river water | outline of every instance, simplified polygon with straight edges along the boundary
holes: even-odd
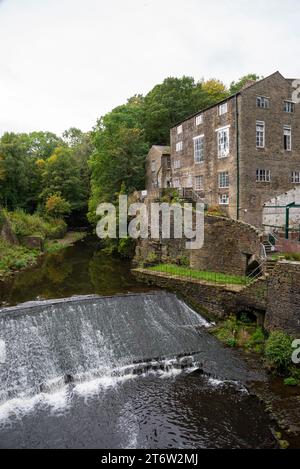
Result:
[[[258,401],[247,392],[248,382],[262,380],[263,376],[249,371],[236,353],[224,347],[208,333],[209,323],[174,295],[160,290],[151,291],[142,285],[138,285],[130,274],[130,264],[104,256],[94,239],[88,239],[55,255],[47,255],[37,267],[20,274],[0,288],[1,307],[0,312],[0,448],[270,448],[275,445],[272,433],[272,423]]]

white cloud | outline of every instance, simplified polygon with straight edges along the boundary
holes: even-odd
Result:
[[[198,79],[202,78],[217,77],[228,83],[246,73],[253,72],[266,76],[278,69],[286,76],[300,76],[297,49],[299,38],[298,20],[300,8],[298,0],[277,1],[211,0],[125,0],[25,0],[4,0],[0,5],[0,134],[5,131],[51,130],[59,133],[71,126],[77,126],[87,131],[94,125],[97,118],[136,93],[145,93],[167,76],[191,75]]]

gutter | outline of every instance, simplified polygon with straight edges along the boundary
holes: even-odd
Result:
[[[240,209],[239,210],[240,204],[240,157],[239,136],[239,121],[238,100],[238,95],[236,95],[235,98],[235,104],[236,124],[236,154],[237,172],[237,176],[236,180],[237,186],[236,207],[236,218],[238,221],[240,217],[239,213]]]

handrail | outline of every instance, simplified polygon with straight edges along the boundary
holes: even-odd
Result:
[[[260,243],[261,249],[261,251],[260,256],[264,259],[268,258],[267,257],[266,249],[264,244],[262,243]]]
[[[252,283],[259,277],[261,276],[262,272],[262,267],[266,264],[267,260],[267,258],[264,258],[261,263],[258,265],[256,269],[249,274],[247,276],[247,282]],[[256,275],[255,273],[256,271]]]

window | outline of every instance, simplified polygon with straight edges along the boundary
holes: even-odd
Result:
[[[178,158],[177,160],[174,160],[174,169],[179,169],[181,166],[181,162]]]
[[[229,188],[229,173],[227,172],[220,172],[219,175],[219,188]]]
[[[176,152],[179,152],[183,150],[183,142],[181,141],[179,142],[177,142],[176,145]]]
[[[222,205],[228,205],[229,203],[229,195],[227,194],[223,194],[219,195],[219,204]]]
[[[259,148],[264,148],[265,146],[265,123],[262,121],[257,121],[256,124],[256,147]]]
[[[225,127],[217,130],[218,146],[218,157],[221,158],[227,157],[229,153],[229,127]]]
[[[179,180],[178,178],[174,178],[173,181],[173,187],[175,188],[179,188],[180,186]]]
[[[292,134],[291,127],[289,126],[284,126],[284,150],[289,151],[293,150],[292,149]]]
[[[180,124],[177,128],[177,135],[178,135],[182,134],[183,130],[183,126],[181,125]]]
[[[261,169],[257,169],[256,172],[256,181],[259,182],[270,182],[271,180],[271,171],[269,170]]]
[[[203,123],[203,114],[199,114],[201,115],[196,116],[195,120],[196,126],[197,126]]]
[[[294,113],[295,109],[295,103],[291,101],[284,101],[284,111],[288,113]]]
[[[202,135],[194,138],[194,159],[195,163],[200,163],[204,161],[204,135]]]
[[[258,96],[256,99],[256,101],[257,107],[261,108],[268,109],[270,105],[270,99],[262,96]]]
[[[222,104],[220,104],[218,110],[219,108],[219,116],[220,116],[227,113],[228,111],[228,104],[227,102]]]
[[[300,184],[300,171],[295,171],[291,173],[291,182],[294,184]]]
[[[204,179],[203,175],[199,175],[201,176],[195,176],[195,189],[196,191],[200,191],[204,189]]]
[[[154,172],[156,171],[156,162],[157,161],[153,160],[151,162],[151,171]]]

